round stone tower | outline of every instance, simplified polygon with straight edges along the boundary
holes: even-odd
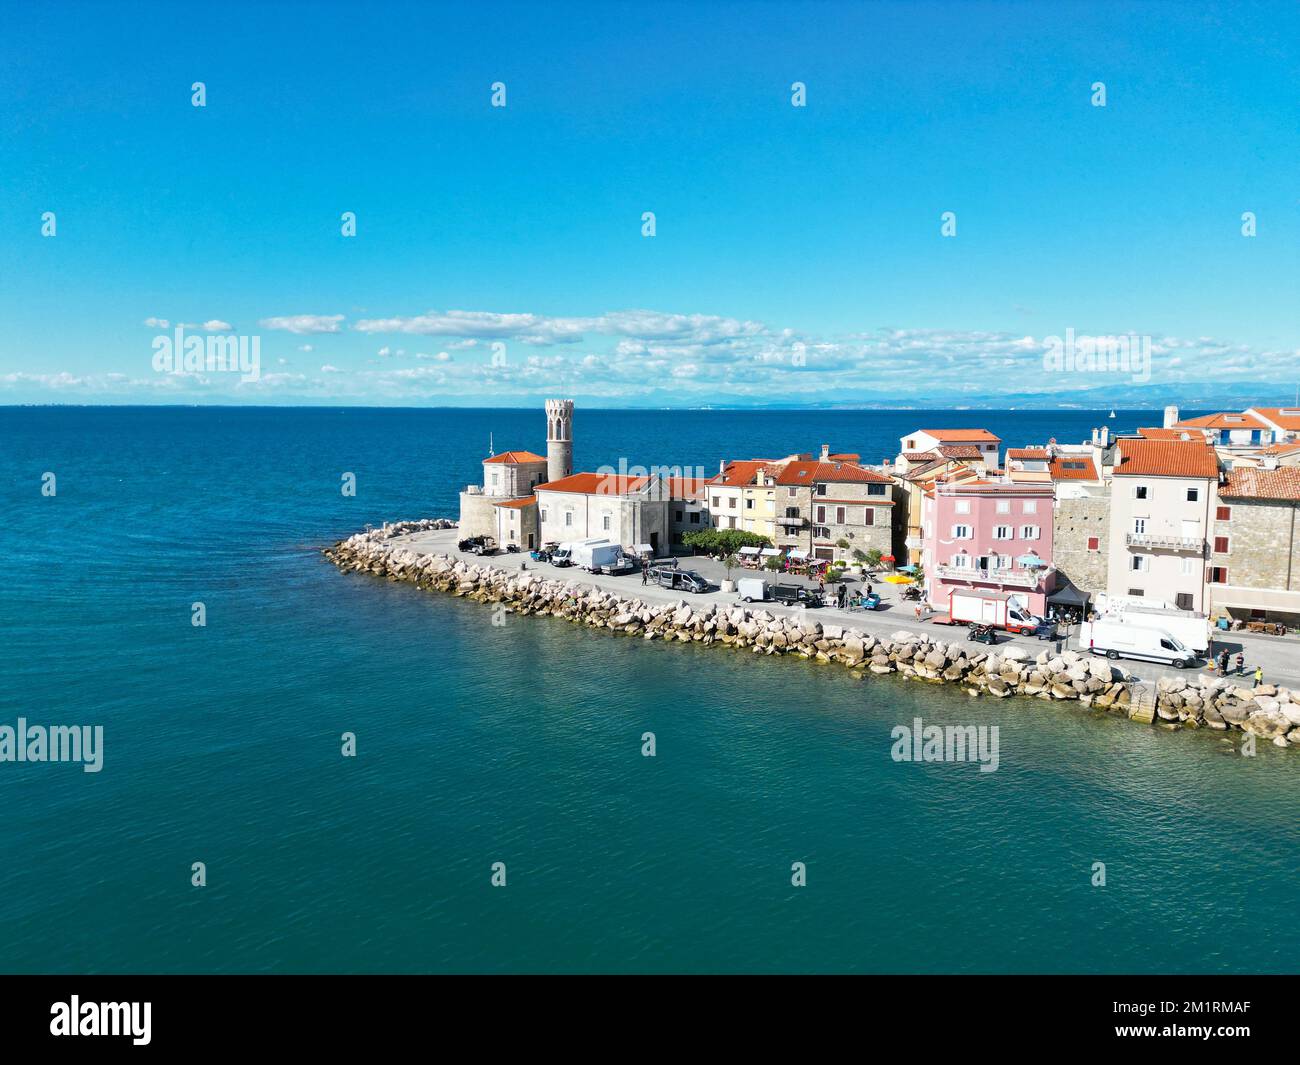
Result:
[[[573,448],[572,425],[574,402],[569,399],[546,399],[545,404],[548,425],[547,434],[547,479],[553,482],[569,476],[573,470]]]

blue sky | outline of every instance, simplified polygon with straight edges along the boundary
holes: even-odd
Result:
[[[1044,371],[1049,337],[1128,334],[1149,339],[1152,395],[1208,399],[1248,386],[1261,401],[1292,402],[1300,360],[1300,4],[1041,3],[492,5],[27,5],[9,12],[0,58],[0,402],[523,404],[554,391],[605,404],[988,401],[1034,392],[1073,401],[1130,394],[1136,374]],[[157,373],[152,342],[182,324],[261,339],[259,380],[221,372]],[[340,235],[342,212],[356,212],[357,236]],[[793,82],[807,85],[807,106],[790,106]],[[940,235],[943,212],[956,213],[957,236]],[[507,107],[490,106],[495,81],[505,82]],[[193,82],[206,84],[207,106],[191,106]],[[1241,235],[1244,211],[1256,214],[1257,237]],[[41,235],[43,212],[55,212],[57,236]],[[655,212],[656,236],[641,235],[644,211]],[[1096,81],[1106,84],[1106,107],[1091,104]]]

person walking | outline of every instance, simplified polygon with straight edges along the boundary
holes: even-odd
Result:
[[[1239,651],[1236,656],[1235,660],[1236,670],[1236,674],[1240,676],[1244,675],[1244,653]]]
[[[1263,681],[1263,673],[1262,666],[1257,666],[1254,675],[1254,682],[1251,688],[1258,688]]]
[[[645,587],[648,583],[648,565],[643,563],[642,570],[642,583]]]

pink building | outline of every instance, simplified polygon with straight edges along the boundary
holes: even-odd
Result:
[[[1046,597],[1054,589],[1055,571],[1052,565],[1053,529],[1053,489],[1050,483],[1021,483],[977,479],[960,482],[936,482],[922,499],[922,558],[927,602],[936,610],[948,611],[951,591],[977,589],[1017,595],[1027,609],[1041,616],[1046,611]]]

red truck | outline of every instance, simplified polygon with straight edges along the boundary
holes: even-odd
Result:
[[[972,590],[953,590],[949,596],[949,607],[946,614],[938,614],[932,619],[935,624],[976,624],[989,625],[1014,634],[1040,635],[1040,638],[1051,638],[1039,634],[1045,623],[1021,605],[1019,598],[1012,593]]]

